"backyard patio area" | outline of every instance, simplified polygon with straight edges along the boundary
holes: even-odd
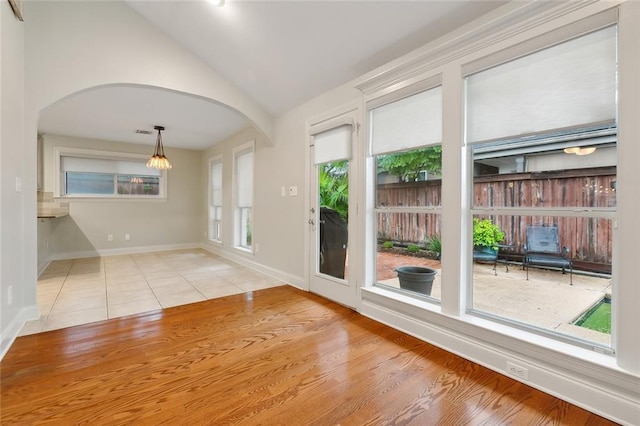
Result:
[[[498,263],[496,276],[492,265],[475,263],[473,273],[473,305],[474,309],[495,315],[548,329],[572,336],[607,345],[611,343],[611,335],[572,324],[586,311],[611,294],[611,278],[580,274],[574,271],[573,285],[569,285],[569,273],[563,275],[560,271],[530,268],[528,281],[525,272],[519,264],[510,264],[508,273],[504,264]],[[440,271],[440,262],[436,260],[378,252],[377,263],[378,282],[391,287],[400,288],[394,269],[399,266],[426,266]],[[439,300],[441,292],[440,274],[438,273],[433,284],[431,295]]]

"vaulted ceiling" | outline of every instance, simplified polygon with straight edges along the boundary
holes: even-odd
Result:
[[[208,64],[213,69],[275,116],[429,42],[502,5],[507,1],[462,0],[454,1],[251,1],[227,0],[223,8],[206,1],[151,1],[126,1],[131,8]],[[153,122],[167,127],[164,137],[165,146],[174,146],[177,140],[181,148],[205,149],[237,132],[248,124],[246,118],[237,112],[216,103],[156,89],[135,87],[102,87],[61,100],[41,112],[39,132],[153,145],[154,138],[134,133],[141,123]],[[140,105],[155,105],[151,109]]]

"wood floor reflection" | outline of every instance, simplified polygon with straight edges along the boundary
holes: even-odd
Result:
[[[282,286],[17,338],[1,364],[1,424],[170,424],[367,425],[408,424],[420,425],[501,424],[548,424],[595,425],[613,424],[591,413],[369,319],[353,311],[319,297],[287,286]]]

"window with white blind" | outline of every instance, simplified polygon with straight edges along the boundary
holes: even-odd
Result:
[[[235,220],[234,224],[235,236],[235,247],[246,250],[251,250],[253,242],[252,217],[254,178],[254,143],[250,142],[234,149],[234,168],[235,190]]]
[[[55,190],[56,196],[63,197],[116,198],[164,198],[166,193],[165,173],[155,169],[150,169],[146,167],[147,156],[133,154],[119,153],[59,147],[55,149],[55,162],[57,182]]]
[[[466,79],[467,117],[467,141],[471,143],[508,138],[520,135],[547,133],[553,130],[586,127],[596,124],[614,124],[616,113],[616,26],[611,26],[594,32],[469,75]]]
[[[222,237],[221,233],[222,227],[223,190],[223,167],[222,156],[220,155],[209,160],[209,185],[210,189],[209,198],[209,240],[220,242]]]
[[[376,253],[376,285],[419,298],[423,297],[437,302],[440,298],[440,253],[442,158],[442,89],[437,78],[422,84],[420,88],[412,88],[406,93],[396,94],[369,102],[371,155],[375,158],[375,216],[377,248]],[[411,264],[411,272],[416,272],[415,267],[435,269],[435,277],[431,283],[405,283],[400,273],[401,269],[385,267],[386,252],[390,250],[405,253]],[[397,267],[406,267],[406,263],[399,263]]]
[[[611,301],[615,296],[612,284],[613,238],[617,201],[617,129],[616,125],[617,93],[616,26],[612,25],[589,32],[581,31],[552,45],[517,54],[510,60],[499,59],[499,65],[485,68],[486,59],[469,65],[466,80],[466,138],[473,164],[470,188],[473,225],[473,282],[469,310],[474,314],[564,340],[602,352],[612,353]],[[508,285],[518,279],[516,290],[496,305],[493,289],[496,285]]]

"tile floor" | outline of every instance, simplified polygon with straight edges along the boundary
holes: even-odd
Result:
[[[26,335],[149,311],[277,286],[285,284],[276,279],[244,267],[200,249],[194,249],[56,261],[52,262],[39,278],[37,291],[40,319],[26,323],[20,335]]]

